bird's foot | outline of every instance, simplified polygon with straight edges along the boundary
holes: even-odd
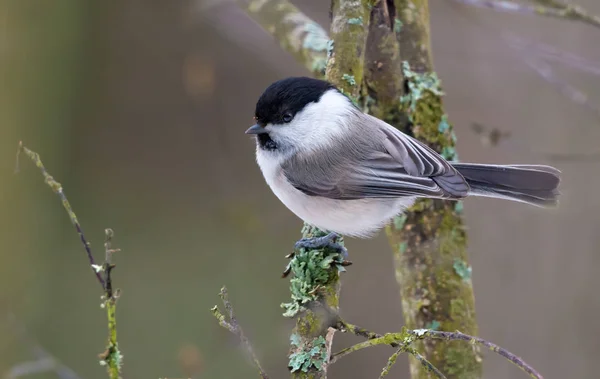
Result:
[[[302,248],[309,249],[317,249],[328,248],[333,250],[339,253],[344,259],[348,259],[348,252],[346,248],[342,245],[336,242],[342,237],[336,233],[332,232],[325,236],[321,237],[304,238],[296,242],[294,246],[294,251],[298,250]]]
[[[294,246],[294,251],[285,257],[291,260],[295,257],[295,252],[300,249],[317,249],[328,248],[333,250],[340,254],[343,260],[340,264],[342,266],[348,266],[352,264],[352,262],[347,260],[348,256],[348,251],[344,246],[337,242],[342,236],[332,232],[325,236],[321,237],[304,238],[296,242]],[[288,276],[291,270],[291,262],[289,263],[282,275],[283,279]]]

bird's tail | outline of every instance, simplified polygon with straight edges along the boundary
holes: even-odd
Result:
[[[558,202],[558,187],[560,180],[560,171],[550,166],[538,165],[495,165],[460,163],[451,163],[467,181],[471,188],[469,194],[471,196],[481,196],[506,199],[530,204],[541,207],[556,206]]]

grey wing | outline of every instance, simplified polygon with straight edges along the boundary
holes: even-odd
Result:
[[[376,133],[382,133],[380,143],[373,144],[364,155],[357,154],[360,158],[348,158],[348,152],[340,151],[337,158],[329,156],[328,162],[318,162],[314,160],[291,161],[283,166],[285,175],[294,187],[309,195],[344,200],[370,198],[392,198],[408,196],[439,198],[464,198],[470,189],[464,177],[448,162],[431,148],[417,140],[406,135],[377,119],[369,116],[379,127]],[[336,154],[334,151],[326,154]]]

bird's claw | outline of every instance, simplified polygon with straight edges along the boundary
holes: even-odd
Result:
[[[329,248],[341,254],[345,261],[348,257],[348,252],[346,248],[337,242],[341,237],[336,233],[330,233],[327,235],[322,237],[304,238],[296,242],[294,246],[294,250],[298,250],[302,248],[309,249]]]
[[[327,235],[322,237],[304,238],[296,242],[294,246],[294,250],[285,257],[288,259],[293,259],[296,251],[303,248],[308,249],[313,249],[328,248],[333,250],[340,254],[343,258],[343,262],[340,263],[341,266],[348,266],[352,264],[352,262],[347,260],[348,256],[348,252],[346,248],[337,242],[341,237],[336,233],[330,233]],[[291,261],[287,266],[282,275],[282,278],[286,278],[289,274],[291,270]]]

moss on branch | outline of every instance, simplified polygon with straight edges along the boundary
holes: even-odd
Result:
[[[330,33],[332,43],[330,44],[328,53],[329,57],[326,72],[326,78],[335,85],[345,94],[357,103],[360,93],[363,77],[365,46],[370,16],[370,0],[332,0],[332,21]]]

